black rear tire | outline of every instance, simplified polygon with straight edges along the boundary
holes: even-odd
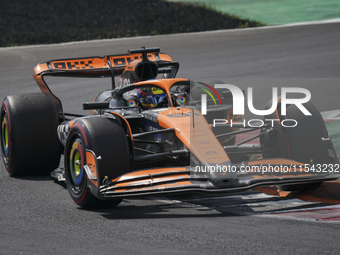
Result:
[[[295,127],[284,127],[283,131],[286,141],[287,153],[286,151],[287,158],[303,163],[310,164],[312,163],[317,164],[326,164],[330,163],[328,148],[328,143],[321,138],[329,138],[329,135],[324,122],[324,121],[318,109],[310,102],[304,104],[304,106],[311,114],[310,116],[306,116],[294,104],[287,107],[286,116],[280,116],[281,121],[286,120],[288,126],[288,119],[295,119],[299,124]],[[319,186],[322,182],[293,185],[285,185],[277,186],[282,190],[287,190],[291,191],[311,189]]]
[[[6,97],[2,104],[0,116],[1,120],[1,146],[2,156],[6,169],[11,176],[40,175],[44,175],[49,173],[53,170],[58,167],[62,150],[62,146],[57,136],[57,127],[59,124],[59,108],[56,103],[53,96],[49,94],[38,93],[36,94],[27,94],[13,95]]]
[[[121,126],[117,121],[97,116],[86,118],[78,119],[71,129],[67,139],[65,150],[65,174],[67,187],[71,197],[77,205],[86,208],[96,209],[97,208],[110,208],[119,204],[123,199],[101,199],[92,194],[88,186],[88,179],[85,171],[83,167],[87,165],[86,150],[90,150],[94,152],[97,157],[102,157],[97,162],[97,185],[100,185],[102,180],[107,176],[109,181],[129,171],[130,167],[130,156],[127,138],[125,132]]]

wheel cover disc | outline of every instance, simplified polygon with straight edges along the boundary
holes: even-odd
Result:
[[[69,161],[71,180],[72,178],[73,183],[75,186],[79,186],[82,182],[84,174],[84,156],[85,154],[83,148],[81,139],[77,138],[72,145],[72,146],[69,156],[70,154],[70,163]]]
[[[5,116],[6,116],[6,114],[3,118],[2,125],[1,139],[3,152],[4,152],[4,159],[6,163],[8,162],[9,154],[9,136],[7,120]]]

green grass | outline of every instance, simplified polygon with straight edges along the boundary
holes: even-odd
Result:
[[[317,21],[329,19],[340,18],[340,0],[262,0],[168,0],[174,2],[198,3],[206,6],[210,9],[215,9],[222,13],[235,14],[240,17],[265,23],[269,25],[275,25],[311,21]]]
[[[205,2],[193,2],[192,4],[196,6],[198,6],[204,8],[209,11],[212,11],[219,14],[225,14],[221,11],[217,9],[218,7],[212,2],[207,3]],[[235,28],[246,28],[250,27],[248,22],[247,21],[245,22],[240,22],[238,26]],[[252,19],[248,20],[257,26],[265,26],[266,24],[262,22],[257,21]],[[232,18],[236,20],[242,20],[242,19],[239,15],[227,13],[224,13],[226,14]]]

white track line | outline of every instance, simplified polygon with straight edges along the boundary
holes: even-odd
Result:
[[[333,111],[329,111],[321,112],[322,117],[325,119],[340,119],[340,110],[331,110]]]

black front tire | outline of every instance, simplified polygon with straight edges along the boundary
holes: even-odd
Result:
[[[330,160],[328,148],[328,142],[323,139],[329,137],[324,121],[318,109],[310,102],[304,104],[304,106],[311,114],[310,116],[306,116],[294,104],[287,107],[286,116],[280,116],[281,121],[286,120],[288,125],[290,119],[295,119],[298,123],[296,127],[284,127],[283,130],[287,151],[281,154],[286,154],[288,158],[307,164],[328,164]],[[284,185],[278,186],[281,190],[294,191],[310,189],[315,188],[323,183],[321,182],[316,182],[312,183],[291,185]],[[289,124],[294,126],[294,121]],[[281,155],[282,158],[285,155]]]
[[[130,156],[127,138],[125,132],[121,126],[117,121],[97,116],[88,118],[78,119],[71,129],[67,139],[65,150],[65,174],[67,187],[71,197],[77,205],[86,208],[96,209],[97,208],[110,208],[119,204],[123,199],[107,199],[103,200],[92,194],[88,186],[88,178],[83,166],[88,164],[86,154],[86,150],[90,150],[94,152],[97,157],[101,156],[101,160],[97,160],[96,172],[97,180],[97,187],[106,176],[111,180],[129,171],[130,167]]]

